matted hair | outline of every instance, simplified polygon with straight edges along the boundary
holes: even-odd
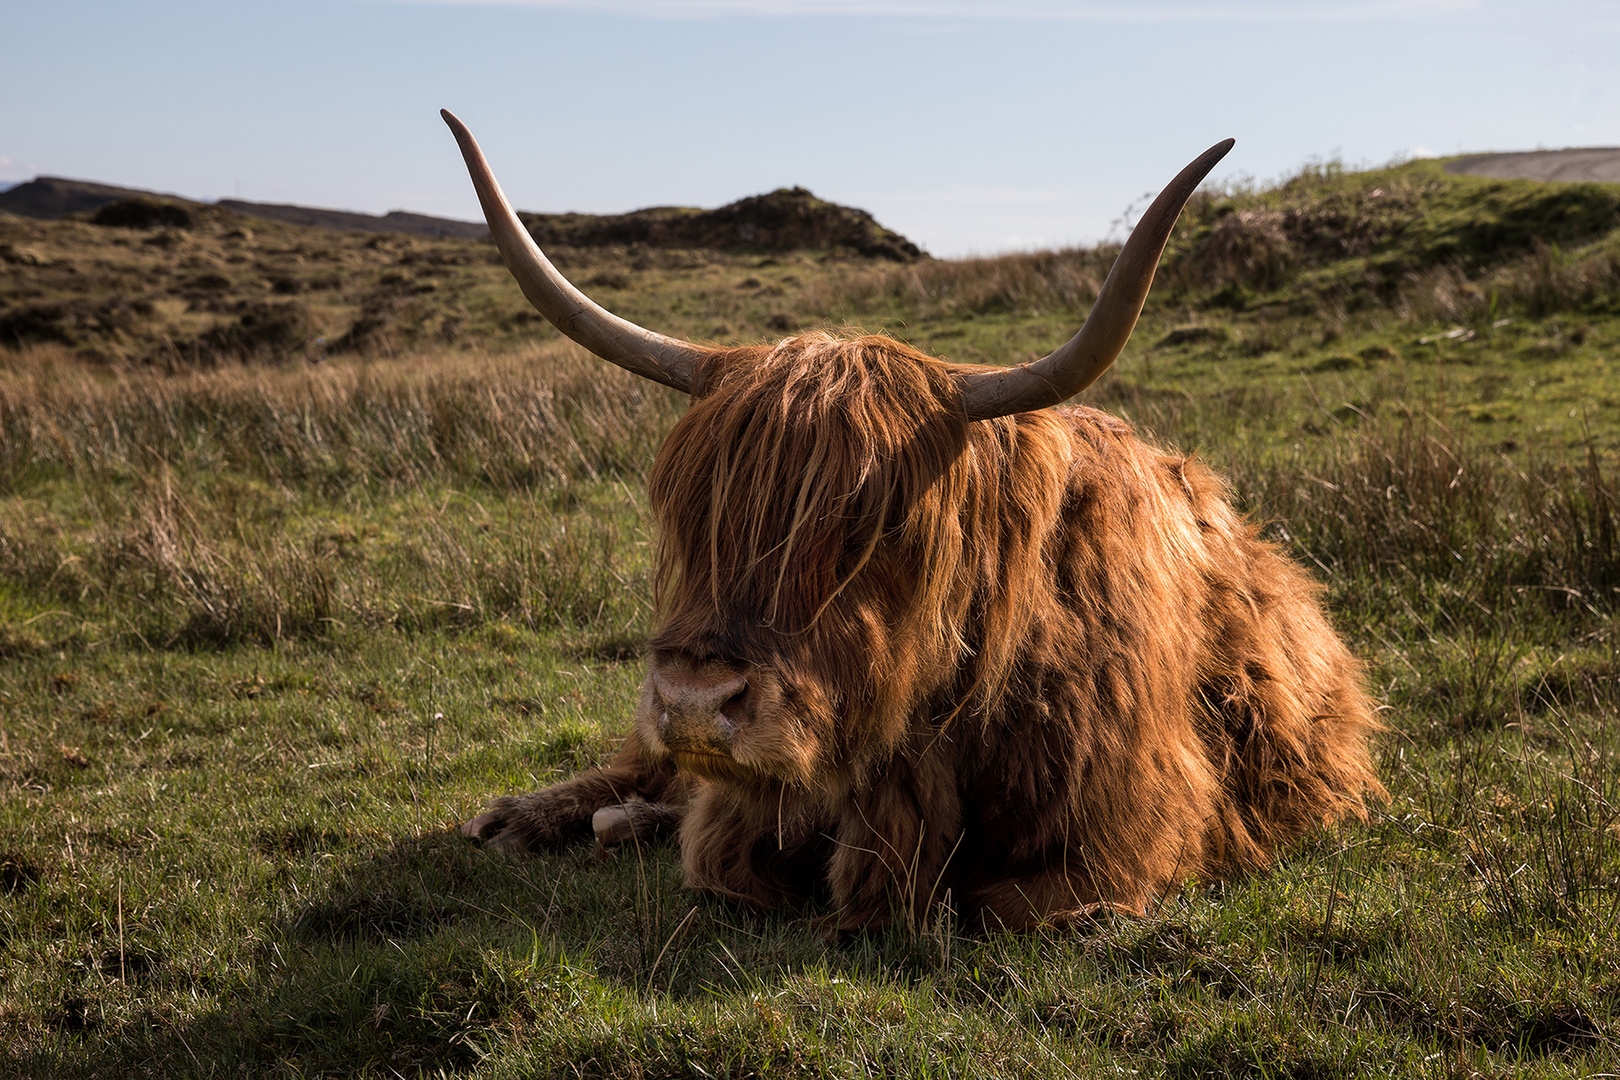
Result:
[[[664,624],[653,645],[749,661],[786,650],[847,683],[867,683],[867,701],[898,722],[917,701],[916,678],[942,664],[970,675],[954,711],[994,695],[1010,669],[1019,636],[1010,624],[1036,602],[1040,540],[1055,517],[1072,443],[1064,424],[1047,411],[970,423],[961,408],[956,367],[883,336],[848,339],[814,331],[765,347],[718,352],[700,374],[702,388],[657,455],[648,484],[659,527],[655,599]]]

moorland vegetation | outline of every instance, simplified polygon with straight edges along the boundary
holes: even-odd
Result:
[[[1317,833],[1270,874],[1177,893],[1145,920],[1103,918],[1091,931],[962,936],[948,918],[827,944],[803,918],[762,917],[683,894],[670,849],[501,858],[453,834],[490,794],[537,787],[602,759],[628,724],[650,612],[645,469],[683,401],[583,355],[529,311],[486,240],[333,232],[160,202],[53,221],[0,217],[0,1075],[878,1076],[883,1075],[1582,1076],[1620,1071],[1620,187],[1485,181],[1415,162],[1366,172],[1315,166],[1282,183],[1203,194],[1183,216],[1133,345],[1086,399],[1222,469],[1245,510],[1319,575],[1334,622],[1362,657],[1389,728],[1377,756],[1392,799],[1370,822]],[[1112,260],[1111,246],[964,260],[874,258],[847,247],[767,252],[633,242],[553,248],[558,266],[613,311],[697,341],[758,341],[823,324],[883,331],[956,361],[1007,364],[1040,355],[1074,332]]]

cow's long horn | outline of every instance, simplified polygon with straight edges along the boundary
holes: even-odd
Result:
[[[709,351],[694,344],[652,332],[608,312],[585,296],[561,275],[535,243],[510,206],[471,133],[461,121],[447,110],[440,111],[461,148],[488,224],[508,268],[533,306],[559,331],[599,357],[632,372],[684,392],[691,390],[695,365]]]
[[[1160,256],[1180,212],[1201,181],[1235,144],[1229,139],[1215,145],[1181,171],[1155,199],[1124,244],[1081,330],[1067,343],[1040,360],[997,371],[968,374],[964,381],[964,401],[969,419],[982,420],[1047,407],[1063,401],[1090,385],[1115,361],[1131,335],[1149,291]]]

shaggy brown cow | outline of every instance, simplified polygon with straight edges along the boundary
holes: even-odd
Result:
[[[650,333],[605,313],[561,278],[517,222],[468,131],[447,112],[504,258],[534,305],[567,335],[604,358],[691,394],[691,405],[656,456],[649,487],[659,530],[656,589],[662,625],[653,638],[634,728],[609,766],[529,795],[500,798],[462,830],[508,849],[542,849],[596,832],[604,843],[678,824],[687,885],[773,909],[828,898],[837,930],[920,918],[942,901],[975,920],[1013,927],[1071,920],[1105,907],[1138,913],[1182,882],[1266,865],[1276,849],[1319,822],[1365,814],[1364,798],[1383,793],[1367,759],[1374,719],[1355,662],[1324,619],[1313,582],[1232,510],[1223,482],[1196,461],[1147,446],[1121,421],[1088,408],[1049,408],[1092,381],[1120,352],[1138,316],[1162,248],[1185,200],[1231,144],[1216,146],[1175,179],[1133,232],[1079,335],[1045,360],[1007,370],[952,366],[886,338],[803,334],[766,347],[708,349]]]

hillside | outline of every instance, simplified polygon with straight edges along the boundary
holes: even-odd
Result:
[[[180,207],[188,213],[210,206],[221,207],[246,216],[328,229],[430,236],[478,237],[487,235],[486,225],[397,211],[381,215],[228,199],[211,204],[178,196],[67,178],[42,176],[0,192],[0,212],[44,220],[60,220],[70,216],[92,214],[119,201],[155,202]]]
[[[1332,166],[1307,170],[1275,188],[1201,195],[1185,213],[1170,253],[1171,276],[1179,288],[1201,294],[1204,302],[1240,308],[1282,302],[1338,302],[1353,308],[1368,305],[1431,305],[1436,293],[1451,290],[1543,311],[1569,307],[1610,311],[1620,296],[1620,184],[1550,183],[1451,174],[1438,161],[1419,161],[1386,169],[1352,172]],[[1468,303],[1440,302],[1448,317],[1464,317]]]
[[[533,314],[511,286],[484,226],[397,212],[382,217],[226,200],[209,204],[100,185],[43,177],[1,194],[0,232],[0,346],[57,343],[91,359],[173,364],[320,356],[331,350],[391,352],[421,342],[500,341],[528,331]],[[826,202],[797,187],[746,199],[716,210],[660,208],[619,215],[523,215],[561,265],[594,267],[588,279],[605,292],[635,288],[645,300],[652,281],[714,263],[759,269],[757,255],[908,262],[924,257],[915,246],[862,211]],[[793,320],[773,299],[784,291],[757,280],[757,309],[734,314],[761,334]],[[733,332],[730,321],[697,328],[702,337],[723,337]]]
[[[386,355],[421,346],[500,346],[551,334],[516,290],[489,240],[341,231],[251,218],[222,207],[132,198],[106,204],[87,218],[56,221],[0,215],[0,347],[58,346],[99,362],[209,365],[232,360],[271,361],[318,357],[328,351]],[[794,297],[809,280],[873,263],[844,246],[830,252],[784,252],[762,256],[697,249],[670,249],[639,242],[601,247],[551,246],[553,260],[626,316],[655,322],[679,296],[714,287],[725,302],[706,304],[678,329],[689,336],[718,339],[757,338],[799,324]]]
[[[1527,179],[1547,181],[1620,183],[1620,147],[1589,147],[1551,150],[1473,154],[1446,160],[1445,169],[1450,173],[1501,179]]]
[[[541,245],[581,247],[640,245],[648,247],[756,252],[782,252],[799,250],[840,251],[906,263],[924,257],[917,245],[881,225],[866,211],[822,200],[798,186],[742,199],[714,210],[685,207],[654,207],[616,215],[519,213]],[[395,210],[384,215],[227,199],[211,204],[174,196],[79,180],[42,176],[0,192],[0,212],[44,221],[98,213],[117,201],[176,206],[181,217],[210,206],[253,218],[324,229],[445,238],[477,239],[489,235],[483,222],[460,221]]]
[[[58,220],[72,214],[93,212],[110,203],[129,198],[147,197],[188,204],[182,197],[93,182],[46,176],[40,176],[30,181],[15,184],[0,192],[0,212],[46,220]]]
[[[878,224],[868,212],[820,200],[804,188],[794,187],[746,198],[712,211],[683,207],[656,207],[619,215],[519,213],[520,218],[541,246],[594,247],[639,244],[653,247],[763,252],[781,252],[805,249],[842,251],[904,263],[924,258],[922,251],[906,238]]]

